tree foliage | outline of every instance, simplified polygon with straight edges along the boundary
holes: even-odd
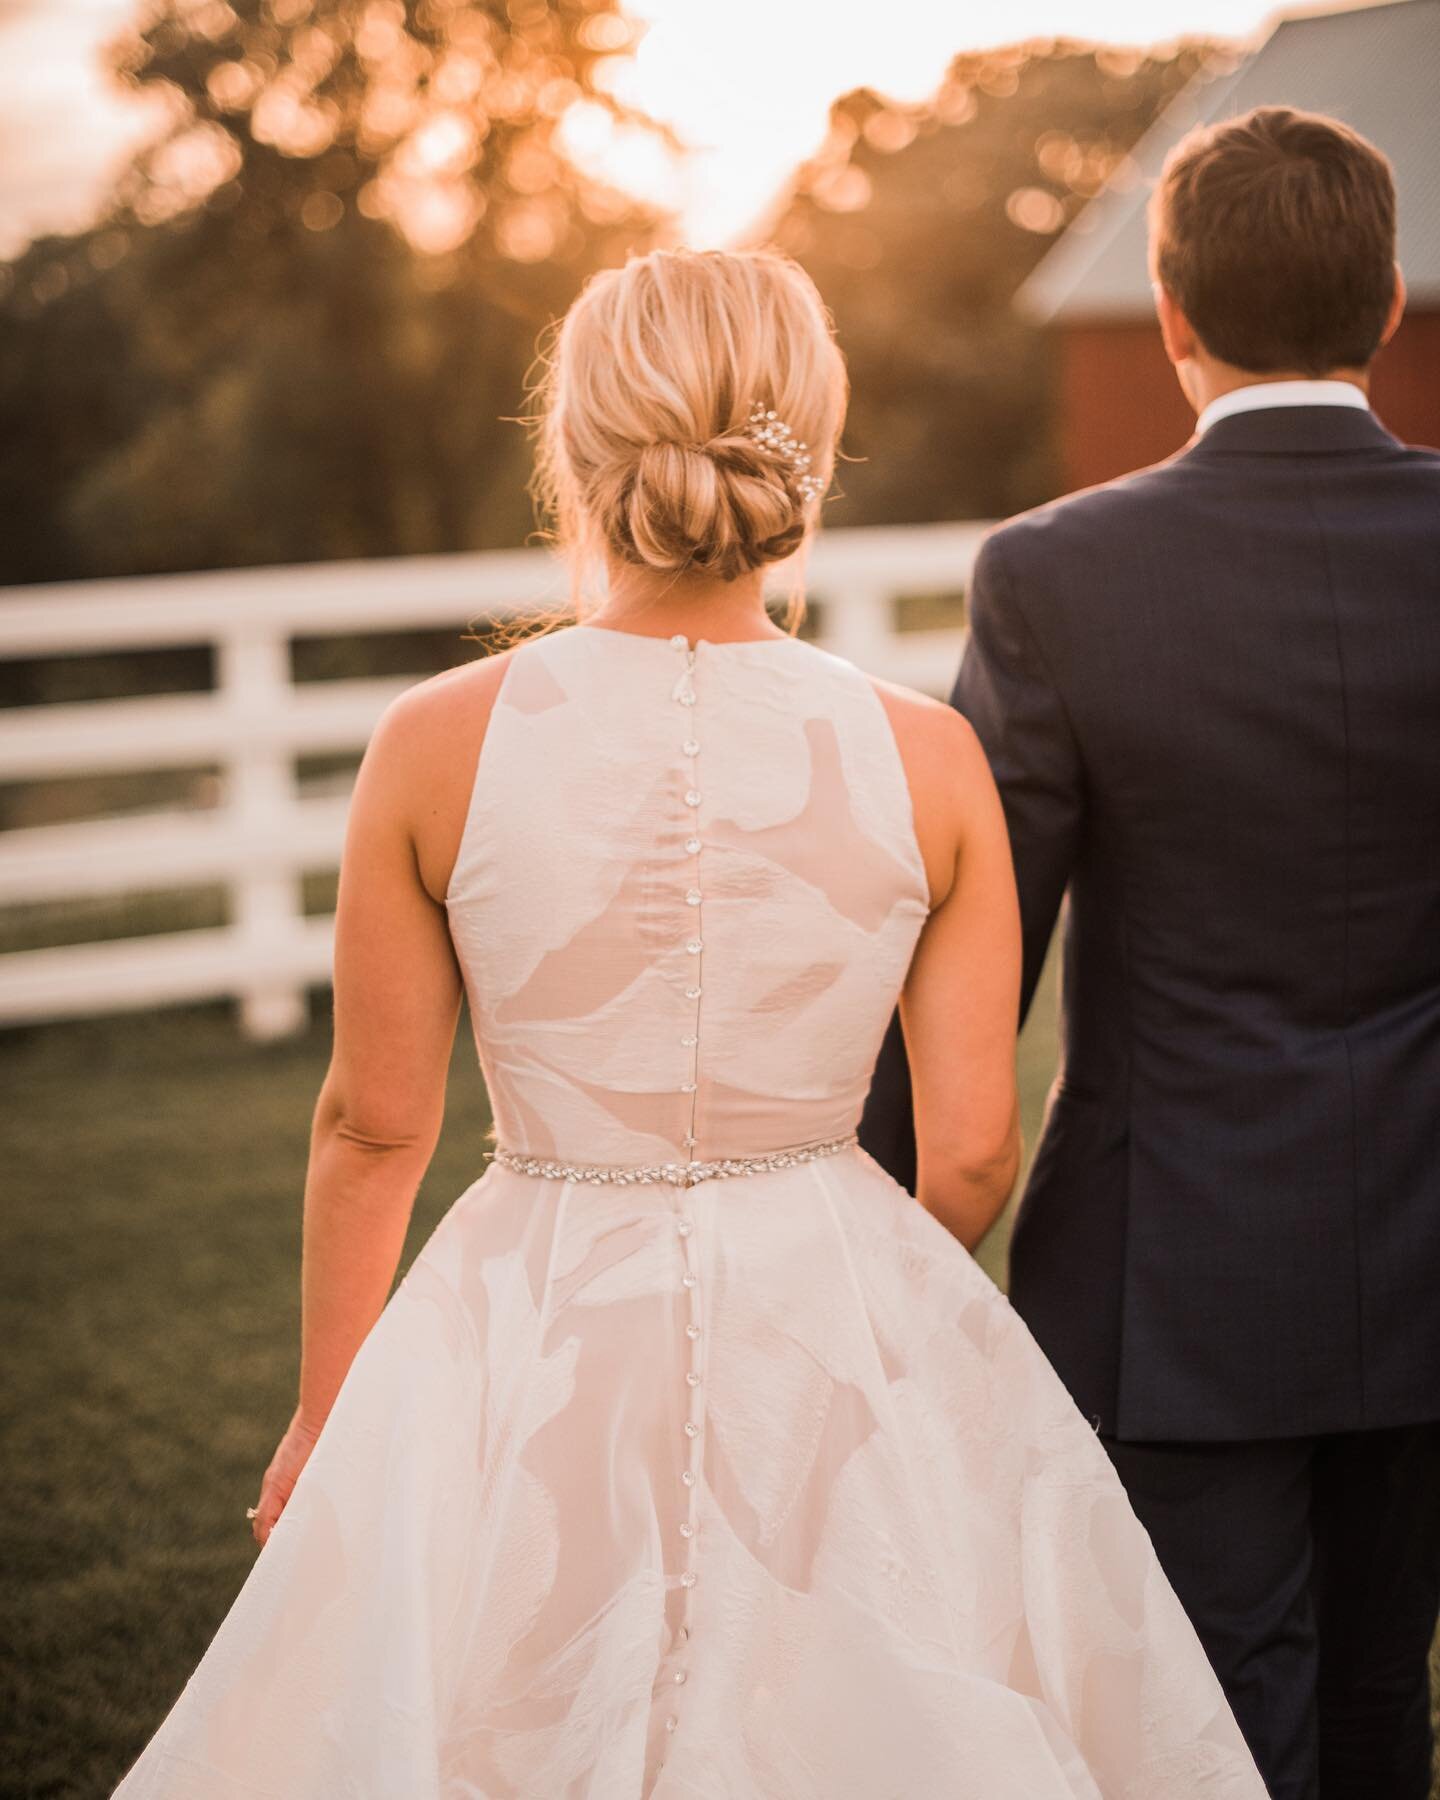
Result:
[[[0,402],[7,423],[0,487],[12,517],[0,580],[480,547],[517,541],[528,527],[526,443],[514,425],[538,331],[566,305],[587,274],[651,238],[657,221],[633,202],[581,175],[564,155],[560,123],[577,103],[620,111],[608,93],[607,64],[628,49],[633,29],[610,0],[168,0],[113,55],[122,78],[164,99],[168,126],[123,175],[101,224],[76,238],[38,242],[8,270],[0,326]]]
[[[1220,59],[1215,45],[1195,43],[1152,55],[1048,41],[956,58],[931,102],[902,108],[867,90],[837,101],[824,148],[798,174],[793,192],[766,232],[805,263],[831,306],[849,362],[854,397],[844,446],[859,461],[840,467],[844,495],[827,514],[838,524],[1004,517],[1057,492],[1055,344],[1013,307],[1015,291],[1058,234],[1107,181],[1133,179],[1129,151],[1160,110],[1201,68]]]
[[[592,271],[660,238],[668,223],[579,172],[563,151],[572,108],[601,109],[633,127],[611,92],[611,71],[633,42],[618,0],[160,0],[141,29],[114,48],[119,75],[159,102],[167,125],[121,178],[100,223],[74,238],[42,240],[0,273],[0,506],[6,514],[0,581],[464,549],[521,542],[529,529],[529,444],[516,425],[538,336]],[[1200,43],[1146,56],[1056,42],[958,57],[930,103],[904,108],[864,90],[836,102],[826,144],[800,171],[762,233],[801,257],[832,307],[850,363],[854,396],[835,523],[1000,516],[1055,492],[1053,346],[1011,306],[1016,288],[1056,235],[1107,179],[1126,179],[1130,148],[1163,105],[1216,51]]]

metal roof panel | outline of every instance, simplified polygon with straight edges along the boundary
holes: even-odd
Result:
[[[1084,208],[1016,293],[1016,305],[1038,322],[1139,318],[1152,312],[1147,256],[1146,205],[1167,153],[1192,125],[1240,114],[1262,104],[1282,104],[1339,117],[1382,148],[1394,163],[1398,192],[1399,255],[1412,301],[1426,306],[1440,300],[1440,0],[1390,0],[1387,4],[1282,17],[1262,44],[1238,67],[1222,75],[1197,76],[1135,146],[1132,169]]]

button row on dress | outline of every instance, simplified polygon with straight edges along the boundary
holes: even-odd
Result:
[[[675,648],[685,654],[685,669],[674,691],[674,697],[681,705],[694,706],[696,698],[692,679],[697,655],[682,634],[671,639]],[[687,1077],[680,1085],[680,1093],[693,1097],[698,1091],[698,1049],[700,1033],[698,1010],[693,1024],[679,1037],[680,1046],[692,1054]],[[703,849],[696,819],[683,843],[687,855],[697,859]],[[697,758],[701,746],[693,730],[687,732],[680,748],[687,759]],[[684,893],[685,904],[694,910],[702,906],[703,892],[694,880]],[[683,1139],[686,1152],[692,1158],[697,1141],[693,1108]],[[692,784],[684,790],[684,804],[694,812],[702,803],[702,792]],[[677,1526],[682,1539],[689,1546],[696,1537],[696,1524],[688,1517]],[[682,1288],[694,1296],[699,1277],[688,1267],[681,1275]],[[682,1426],[686,1439],[692,1443],[700,1436],[701,1426],[693,1419],[685,1419]],[[684,989],[686,1001],[699,1002],[703,985],[694,979]],[[686,1490],[694,1490],[698,1476],[691,1466],[681,1470],[681,1481]],[[685,942],[686,953],[699,957],[705,945],[698,934]],[[686,1591],[696,1586],[695,1570],[686,1566],[680,1576],[680,1584]],[[685,1372],[686,1385],[693,1391],[699,1388],[701,1376],[693,1367]],[[682,1238],[688,1238],[694,1229],[691,1220],[677,1219],[677,1231]],[[692,1318],[684,1330],[692,1343],[700,1337],[700,1326]],[[671,1672],[672,1685],[683,1686],[688,1678],[684,1667]],[[679,1720],[673,1712],[665,1720],[666,1731],[674,1731]],[[687,1642],[690,1635],[687,1624],[678,1628],[678,1642]]]
[[[687,653],[687,678],[694,668],[695,654],[682,634],[677,634],[670,640],[674,647]],[[689,679],[683,679],[674,696],[683,703],[692,704],[695,697]],[[679,1091],[685,1095],[694,1095],[698,1089],[698,1073],[693,1060],[690,1078],[681,1084]],[[704,896],[698,886],[692,884],[684,895],[686,906],[700,908]],[[681,749],[687,757],[695,757],[701,748],[694,735],[687,735]],[[698,789],[691,787],[685,791],[684,800],[688,808],[695,809],[701,804],[702,796]],[[697,856],[701,848],[701,840],[692,833],[684,844],[688,855]],[[694,1050],[699,1043],[698,1030],[681,1037],[681,1047]],[[688,954],[699,955],[703,949],[703,940],[697,937],[687,941],[685,947]],[[698,983],[692,983],[685,991],[686,999],[698,1000],[701,990]],[[693,1117],[685,1141],[686,1150],[694,1148]]]

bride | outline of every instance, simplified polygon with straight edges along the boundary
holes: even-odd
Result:
[[[1004,822],[983,754],[956,712],[882,682],[774,627],[761,600],[764,568],[803,546],[829,481],[847,393],[843,366],[816,290],[795,264],[772,254],[656,252],[594,278],[564,320],[547,377],[540,471],[577,571],[604,564],[603,600],[577,624],[413,687],[386,711],[367,750],[351,809],[335,925],[335,1052],[317,1104],[305,1201],[301,1394],[253,1510],[260,1555],[202,1661],[117,1791],[130,1800],[1099,1800],[1263,1800],[1264,1789],[1210,1668],[1101,1447],[1018,1318],[969,1253],[1005,1203],[1018,1163],[1014,1057],[1020,933]],[[452,1205],[387,1302],[415,1190],[435,1145],[462,992],[493,1107],[498,1141],[489,1167]],[[855,1121],[898,993],[916,1089],[921,1178],[912,1199],[855,1145]]]

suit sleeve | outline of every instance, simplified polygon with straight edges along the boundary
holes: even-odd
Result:
[[[1078,854],[1084,817],[1083,765],[1066,708],[1012,585],[1004,562],[1003,533],[986,539],[977,558],[970,591],[970,632],[950,702],[969,720],[984,747],[1004,807],[1015,868],[1023,931],[1023,969],[1019,1022],[1023,1025],[1033,999],[1061,903]]]
[[[994,773],[1006,816],[1019,891],[1024,947],[1020,1024],[1028,1014],[1079,845],[1084,799],[1082,764],[1065,709],[1028,626],[1010,594],[999,545],[993,536],[982,545],[972,577],[969,597],[971,630],[950,701],[974,726]],[[914,1193],[918,1170],[910,1076],[898,1010],[883,1041],[859,1127],[861,1145],[903,1186]]]
[[[914,1195],[917,1181],[917,1148],[914,1129],[910,1074],[898,1010],[892,1015],[875,1067],[858,1129],[860,1144],[902,1187]]]

